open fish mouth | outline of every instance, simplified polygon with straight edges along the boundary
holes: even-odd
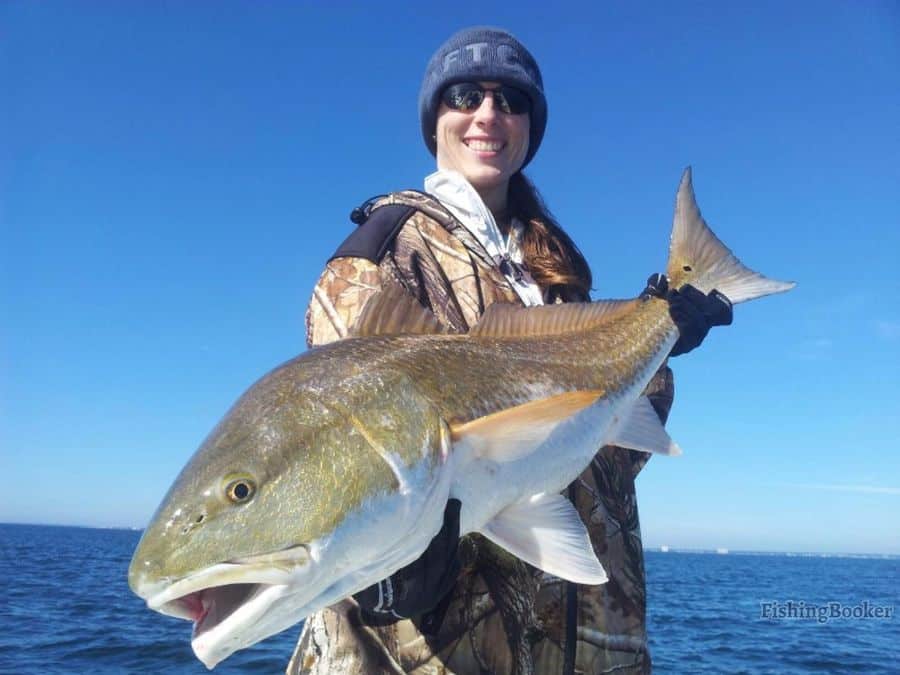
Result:
[[[193,622],[191,644],[196,657],[210,669],[233,652],[262,639],[268,632],[256,635],[266,624],[265,618],[287,596],[291,595],[295,588],[288,577],[293,576],[284,570],[254,569],[248,565],[217,565],[212,569],[175,583],[147,599],[148,606],[158,612]]]
[[[266,591],[275,587],[275,585],[258,583],[238,583],[209,587],[194,591],[155,607],[161,613],[193,621],[192,640],[198,638],[211,630],[224,624],[245,607],[261,603],[267,606],[270,602],[265,602]]]
[[[138,582],[136,592],[146,599],[148,607],[163,614],[193,622],[192,645],[197,656],[210,667],[220,659],[217,655],[224,645],[232,642],[260,620],[280,599],[296,590],[296,583],[310,571],[312,561],[309,546],[299,545],[276,552],[216,564],[173,582],[165,580]]]
[[[289,589],[289,580],[286,573],[277,570],[241,569],[246,566],[228,565],[217,565],[213,569],[178,582],[148,598],[147,603],[150,608],[161,613],[193,622],[192,642],[214,631],[217,634],[230,634],[264,612]]]
[[[224,563],[213,566],[173,583],[160,583],[144,596],[150,609],[179,618],[197,621],[203,613],[209,614],[214,605],[218,605],[219,611],[240,606],[268,588],[283,586],[291,583],[295,577],[294,570],[247,564]]]

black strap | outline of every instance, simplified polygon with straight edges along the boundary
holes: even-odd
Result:
[[[578,589],[575,583],[566,580],[566,609],[565,632],[563,675],[574,675],[576,650],[578,613]],[[568,495],[571,502],[575,504],[576,496],[575,483],[568,487]]]
[[[415,210],[414,207],[402,204],[389,204],[373,209],[369,214],[366,220],[340,245],[335,253],[329,258],[329,262],[337,258],[346,257],[357,257],[369,260],[375,264],[379,264],[402,226]]]
[[[440,629],[454,595],[455,586],[447,592],[437,606],[422,616],[419,627],[423,634],[430,637],[435,637]]]

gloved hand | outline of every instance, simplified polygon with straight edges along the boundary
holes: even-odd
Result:
[[[460,563],[457,557],[459,538],[459,519],[461,503],[458,499],[449,499],[445,509],[443,526],[420,558],[376,584],[353,595],[361,608],[378,617],[406,618],[423,614],[436,606],[450,592],[460,572]]]
[[[725,295],[714,289],[708,295],[688,284],[677,290],[669,290],[667,276],[658,273],[650,276],[642,296],[655,296],[668,300],[670,316],[679,329],[680,336],[669,355],[676,356],[689,352],[700,345],[712,326],[731,325],[733,318],[732,304]]]

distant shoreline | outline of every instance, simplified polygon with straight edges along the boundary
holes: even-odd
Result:
[[[858,553],[815,551],[739,550],[741,549],[727,549],[727,556],[754,556],[804,557],[825,558],[886,559],[900,559],[900,553]],[[78,525],[43,523],[26,523],[0,522],[0,527],[32,527],[78,529],[105,531],[111,531],[142,532],[144,528],[132,526],[102,526]],[[721,551],[714,548],[686,548],[675,546],[668,546],[666,551],[660,550],[660,546],[645,546],[642,550],[646,553],[664,555],[681,554],[722,555]]]
[[[650,553],[662,555],[681,554],[696,554],[722,556],[768,556],[791,557],[822,558],[846,558],[869,559],[900,559],[900,554],[882,553],[872,553],[818,552],[759,550],[736,550],[728,549],[726,553],[715,549],[697,549],[674,547],[670,547],[665,551],[660,550],[660,546],[642,548],[645,554]]]

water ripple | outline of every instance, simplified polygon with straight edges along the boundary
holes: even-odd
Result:
[[[793,557],[770,555],[711,555],[647,552],[646,559],[648,582],[648,625],[654,669],[656,673],[897,673],[900,618],[881,620],[775,620],[760,618],[761,601],[840,602],[854,606],[864,601],[897,607],[900,603],[900,560]],[[208,672],[190,651],[190,623],[150,612],[127,588],[127,567],[140,533],[130,531],[0,525],[0,577],[7,583],[0,608],[0,673],[166,673],[202,675]],[[282,673],[299,633],[299,625],[237,654],[216,668],[216,675],[243,672]]]

